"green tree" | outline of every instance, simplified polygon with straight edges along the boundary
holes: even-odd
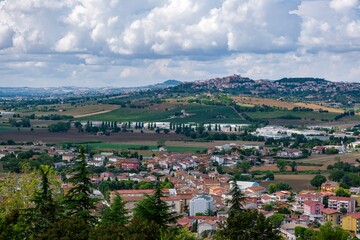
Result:
[[[41,178],[40,186],[40,190],[36,191],[33,200],[35,204],[34,208],[30,209],[31,220],[34,225],[34,230],[35,234],[38,234],[53,226],[56,221],[59,217],[59,213],[60,207],[55,201],[53,197],[53,193],[52,193],[50,176],[55,174],[53,170],[50,166],[41,165],[39,170]]]
[[[267,189],[270,194],[276,192],[277,191],[277,187],[276,184],[272,183],[270,184],[269,184]]]
[[[67,216],[73,216],[84,221],[85,223],[90,224],[95,224],[97,218],[90,212],[96,209],[96,204],[99,200],[92,197],[91,196],[95,187],[91,181],[89,176],[90,172],[87,166],[84,147],[80,147],[80,155],[79,159],[75,162],[75,166],[71,171],[75,174],[68,181],[74,186],[69,190],[65,197],[64,203],[67,209]]]
[[[227,240],[243,239],[272,240],[280,240],[281,238],[279,232],[270,220],[265,218],[262,214],[256,210],[252,209],[250,210],[246,210],[236,213],[231,216],[229,216],[225,224],[221,225],[217,233],[216,239]]]
[[[284,160],[279,159],[279,160],[276,161],[276,165],[278,168],[280,172],[284,172],[286,169],[287,162]]]
[[[271,223],[272,223],[274,227],[279,228],[282,223],[285,219],[285,216],[282,214],[276,213],[272,215],[268,218]]]
[[[227,204],[231,205],[228,211],[229,215],[232,215],[243,210],[243,203],[245,199],[244,195],[241,190],[238,186],[236,182],[235,178],[231,178],[229,181],[231,184],[232,185],[230,193],[232,197],[231,198],[231,199],[227,201]]]
[[[290,184],[283,182],[280,182],[276,183],[276,185],[277,191],[290,190],[292,189],[292,186]]]
[[[120,196],[120,195],[117,194],[114,199],[113,202],[110,207],[107,207],[104,211],[101,224],[113,224],[121,226],[125,226],[129,222],[129,218],[127,215],[127,211],[125,207],[125,203]]]
[[[90,232],[92,228],[89,224],[84,221],[84,219],[73,216],[65,218],[64,218],[56,222],[52,228],[47,229],[47,231],[38,235],[37,240],[62,239],[60,240],[88,240],[89,238],[89,232]]]
[[[147,222],[153,222],[157,224],[161,228],[167,228],[171,224],[175,223],[178,217],[172,212],[170,212],[170,208],[167,203],[163,200],[164,196],[159,184],[157,184],[154,194],[146,196],[143,200],[139,201],[134,209],[134,217],[137,217]]]
[[[341,188],[341,187],[337,189],[335,193],[336,196],[343,197],[350,197],[351,195],[351,193],[347,190],[343,188]]]
[[[310,184],[315,187],[317,188],[321,188],[320,187],[324,182],[326,182],[326,177],[322,175],[317,175],[311,180]]]
[[[329,222],[327,222],[321,226],[319,231],[314,231],[313,236],[311,240],[334,240],[332,239],[341,240],[345,240],[349,239],[350,236],[348,232],[339,227],[333,227],[331,223]]]
[[[297,162],[293,160],[294,161],[290,161],[289,165],[291,168],[291,172],[296,172],[297,170]]]
[[[252,166],[250,162],[246,160],[241,161],[243,162],[237,164],[237,168],[243,169],[242,170],[243,173],[248,173],[249,170]]]

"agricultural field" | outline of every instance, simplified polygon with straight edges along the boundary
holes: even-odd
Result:
[[[315,171],[319,170],[322,171],[326,171],[328,166],[334,164],[337,160],[334,158],[340,158],[340,161],[351,163],[355,163],[356,159],[360,159],[360,153],[348,153],[346,154],[329,155],[325,154],[316,154],[312,155],[308,158],[304,159],[292,160],[297,162],[301,162],[305,164],[320,164],[323,166],[298,166],[297,169],[299,171]],[[251,170],[253,171],[257,170],[264,171],[270,171],[277,172],[279,171],[275,164],[270,166],[257,166],[252,168]],[[287,167],[287,171],[290,171],[290,167]]]
[[[148,145],[132,144],[110,143],[87,143],[86,145],[94,149],[105,150],[134,150],[138,151],[139,150],[143,152],[153,152],[151,153],[157,152],[158,149],[156,145],[156,142],[152,142],[152,143]],[[172,152],[178,152],[183,153],[188,152],[192,153],[203,152],[207,150],[207,148],[191,146],[167,146],[167,151]],[[144,151],[144,150],[148,150],[149,151]]]
[[[172,133],[167,134],[145,133],[127,133],[121,132],[117,133],[113,133],[109,136],[98,136],[93,134],[87,133],[80,133],[76,130],[72,129],[66,133],[61,132],[57,133],[52,133],[47,130],[49,129],[39,129],[35,128],[33,132],[28,128],[21,128],[18,132],[17,128],[13,128],[8,134],[0,134],[0,141],[6,141],[10,139],[16,142],[26,142],[41,141],[47,143],[51,143],[74,142],[72,143],[81,142],[103,141],[106,142],[122,142],[151,141],[166,140],[164,141],[177,140],[190,140],[190,138]]]
[[[331,113],[309,112],[296,112],[288,110],[274,110],[276,111],[264,112],[252,112],[246,113],[251,117],[261,119],[280,119],[285,118],[283,119],[287,121],[286,117],[293,116],[294,118],[298,118],[302,120],[310,120],[315,121],[315,120],[319,121],[323,120],[330,121],[335,119],[335,117],[339,114],[335,113]],[[292,120],[293,119],[289,119],[287,120]]]
[[[309,190],[315,190],[316,188],[312,187],[310,183],[311,179],[316,175],[308,174],[286,175],[282,174],[281,174],[276,174],[275,176],[275,180],[271,181],[261,182],[260,185],[267,188],[270,183],[284,182],[289,183],[292,187],[294,191]],[[328,174],[324,174],[325,177],[328,177]]]
[[[277,100],[266,98],[258,98],[242,96],[238,96],[240,97],[233,97],[234,101],[240,104],[245,104],[249,106],[259,106],[266,105],[272,107],[277,107],[286,109],[291,110],[295,107],[299,107],[310,108],[315,110],[319,110],[320,109],[329,111],[331,113],[341,113],[345,111],[343,109],[339,109],[322,106],[314,103],[294,102],[289,102]]]
[[[170,121],[176,123],[187,123],[189,122],[206,123],[210,122],[215,123],[246,123],[231,107],[225,106],[214,106],[195,104],[186,104],[186,105],[166,110],[158,110],[153,107],[143,109],[133,108],[121,108],[107,113],[81,118],[83,120],[112,121],[124,122],[129,121],[142,121],[146,122],[157,121]],[[182,111],[183,109],[190,116],[184,117],[180,117],[174,118],[174,116]]]
[[[24,110],[19,112],[25,114],[23,115],[30,114],[34,114],[38,116],[55,114],[60,115],[68,115],[73,116],[76,118],[89,116],[109,112],[119,108],[119,105],[109,104],[88,103],[86,104],[78,104],[74,105],[66,104],[42,105],[36,107],[36,108]]]

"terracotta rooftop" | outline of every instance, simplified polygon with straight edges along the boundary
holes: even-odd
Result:
[[[329,200],[344,201],[349,201],[354,200],[352,198],[348,197],[341,197],[335,196],[331,196],[330,195]]]
[[[329,215],[337,213],[340,213],[338,211],[330,208],[325,208],[320,211],[323,213]]]

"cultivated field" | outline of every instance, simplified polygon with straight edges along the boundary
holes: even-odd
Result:
[[[307,190],[311,190],[315,189],[310,183],[311,179],[316,175],[307,174],[289,175],[276,174],[275,176],[275,180],[271,181],[261,182],[260,185],[266,187],[271,183],[284,182],[289,183],[295,191]],[[324,173],[324,176],[328,177],[328,175]]]
[[[176,123],[185,123],[189,122],[204,123],[245,123],[245,121],[239,117],[239,116],[231,107],[225,106],[214,106],[195,104],[187,104],[183,106],[177,106],[173,108],[168,108],[168,110],[163,110],[155,109],[155,105],[145,109],[131,108],[121,108],[107,113],[81,118],[83,120],[112,121],[119,121],[117,122],[126,121],[145,121],[143,122],[152,121],[170,121]],[[179,113],[184,109],[189,116],[181,118],[174,118],[175,114]],[[175,106],[172,103],[171,106]]]
[[[298,118],[302,120],[319,121],[323,120],[330,121],[335,119],[336,115],[338,115],[337,113],[333,113],[307,112],[296,112],[289,110],[274,110],[276,111],[264,112],[252,112],[246,113],[250,116],[254,118],[269,119],[277,119],[286,120],[288,119],[282,119],[280,118],[285,118],[288,116],[292,116]],[[293,120],[294,119],[290,119],[288,120]]]
[[[52,133],[45,129],[36,129],[36,127],[32,133],[29,129],[25,129],[21,128],[18,132],[16,128],[9,131],[5,131],[0,134],[0,141],[6,141],[11,139],[17,142],[40,141],[47,143],[78,142],[89,142],[93,141],[110,142],[120,142],[127,143],[125,142],[147,141],[170,140],[191,140],[183,135],[179,135],[172,133],[167,134],[145,133],[127,133],[121,132],[117,133],[113,133],[109,136],[98,136],[93,134],[87,133],[80,133],[73,129],[66,133]]]
[[[33,113],[38,116],[45,115],[57,114],[60,115],[70,115],[75,117],[76,118],[89,116],[104,113],[117,109],[120,107],[118,105],[108,104],[101,104],[95,103],[93,104],[81,104],[73,105],[65,104],[43,105],[37,106],[35,109],[27,110],[22,111],[21,113],[27,114],[31,114]]]
[[[327,170],[328,165],[332,165],[336,162],[335,158],[339,157],[341,161],[351,163],[356,163],[356,159],[360,159],[360,153],[349,153],[345,154],[330,155],[322,154],[315,154],[309,157],[310,158],[294,160],[293,161],[305,163],[310,164],[321,164],[324,166],[298,166],[297,169],[299,171],[307,171],[311,170],[315,171],[319,170],[323,171]],[[279,171],[275,164],[270,166],[260,166],[254,167],[250,170],[254,171],[256,170],[265,171],[270,171],[277,172]],[[287,171],[290,171],[290,167],[287,167]]]
[[[311,103],[296,102],[294,103],[277,100],[266,98],[258,98],[241,96],[239,97],[233,97],[234,100],[238,103],[246,104],[255,106],[256,105],[260,106],[265,105],[272,107],[277,107],[284,108],[290,110],[291,110],[295,107],[303,107],[310,108],[316,110],[323,109],[321,110],[326,110],[332,113],[340,113],[344,112],[344,110],[340,109],[325,107],[317,104]]]

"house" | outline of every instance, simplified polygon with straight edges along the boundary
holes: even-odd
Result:
[[[120,161],[120,166],[122,169],[129,170],[134,170],[139,168],[140,166],[139,161],[136,159],[128,159]]]
[[[339,187],[339,183],[332,181],[327,181],[321,185],[321,191],[326,192],[336,192],[336,191]]]
[[[276,200],[272,197],[266,194],[266,195],[261,196],[261,200],[260,200],[263,204],[272,203],[270,202],[275,202]]]
[[[211,220],[203,220],[198,223],[197,232],[198,236],[199,236],[205,231],[209,231],[216,230],[216,226],[217,226],[216,222],[215,222]]]
[[[260,186],[259,183],[255,182],[245,181],[238,181],[236,182],[238,186],[240,189],[241,190],[243,191],[247,189],[248,188],[252,187],[256,187]]]
[[[63,154],[62,157],[62,161],[66,161],[69,162],[75,159],[75,154]]]
[[[325,152],[326,148],[325,146],[317,146],[313,147],[311,152],[314,154],[321,154]]]
[[[245,190],[248,192],[248,195],[255,196],[255,197],[259,197],[265,192],[265,188],[261,186],[257,186],[253,187],[250,187]]]
[[[287,201],[287,199],[291,197],[291,192],[287,191],[280,191],[273,193],[274,196],[277,200],[282,201]]]
[[[100,154],[97,154],[93,156],[93,160],[95,161],[104,162],[105,160],[105,156]]]
[[[347,215],[342,218],[342,227],[343,229],[354,233],[358,236],[360,233],[360,214],[359,212],[357,213],[352,213]]]
[[[324,207],[324,206],[321,202],[308,200],[303,203],[304,215],[314,216],[315,215],[321,215],[321,211]]]
[[[307,192],[309,193],[300,193],[296,195],[295,199],[299,205],[300,204],[302,207],[304,202],[309,200],[314,201],[322,202],[323,201],[323,197],[321,193],[311,192]]]
[[[88,161],[87,164],[88,166],[101,167],[103,166],[103,162],[97,161]]]
[[[287,214],[289,215],[285,215],[285,223],[290,223],[299,224],[308,225],[310,223],[309,216],[305,215],[291,214]]]
[[[124,159],[124,158],[117,156],[111,156],[108,158],[109,162],[116,162],[122,159]]]
[[[339,226],[341,222],[341,213],[339,211],[332,209],[328,208],[324,208],[321,210],[322,216],[322,223],[329,222],[333,225],[331,226]]]
[[[355,212],[355,200],[351,198],[347,197],[344,197],[330,196],[328,200],[328,208],[329,208],[342,212],[342,209],[346,209],[346,212],[349,213]]]
[[[302,151],[295,149],[287,149],[277,152],[276,156],[282,158],[299,158],[303,156],[303,155]]]

